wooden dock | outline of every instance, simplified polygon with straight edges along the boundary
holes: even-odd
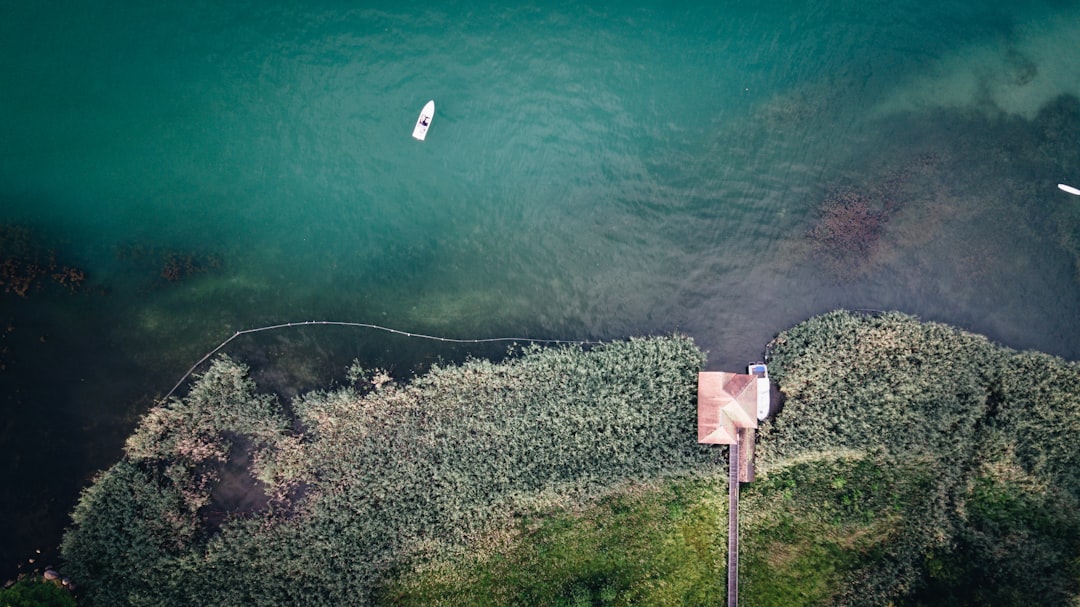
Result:
[[[700,372],[698,378],[698,443],[730,445],[729,460],[729,503],[728,524],[727,603],[729,607],[737,607],[738,596],[739,546],[739,484],[754,481],[754,443],[759,411],[768,412],[768,379],[754,375],[719,372]],[[765,391],[763,408],[761,393]]]
[[[756,428],[743,428],[738,431],[737,454],[735,457],[738,463],[738,479],[740,483],[744,483],[753,482],[755,476],[754,457],[755,453],[754,446],[756,432]]]
[[[738,602],[739,540],[739,504],[740,440],[731,445],[729,456],[729,502],[728,525],[727,597],[727,603],[729,607],[736,607]]]

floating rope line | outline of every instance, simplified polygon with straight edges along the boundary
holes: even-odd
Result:
[[[237,331],[231,336],[201,358],[186,372],[172,389],[163,397],[163,401],[168,399],[191,375],[199,366],[235,339],[243,335],[248,334],[287,328],[317,325],[328,325],[364,328],[381,331],[406,337],[418,338],[449,343],[472,344],[503,342],[521,342],[559,344],[597,344],[602,342],[581,340],[540,339],[519,337],[509,337],[470,339],[449,338],[409,332],[372,324],[340,321],[302,321],[291,322]]]

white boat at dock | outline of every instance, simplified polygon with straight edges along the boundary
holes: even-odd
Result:
[[[757,394],[757,419],[763,421],[768,417],[770,410],[770,382],[768,376],[767,365],[764,363],[751,363],[748,367],[748,374],[755,376],[757,384],[756,388]]]

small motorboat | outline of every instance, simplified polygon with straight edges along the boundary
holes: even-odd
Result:
[[[748,365],[748,374],[754,376],[757,384],[757,416],[758,420],[764,420],[769,416],[771,404],[770,402],[771,390],[766,363],[757,362]]]
[[[435,105],[433,100],[429,100],[424,106],[419,116],[413,131],[412,136],[418,140],[425,140],[432,119],[435,111]]]
[[[1064,184],[1059,183],[1058,188],[1065,192],[1075,195],[1080,196],[1080,189]]]

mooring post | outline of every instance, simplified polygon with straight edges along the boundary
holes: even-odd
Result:
[[[737,607],[738,591],[738,562],[739,542],[738,515],[739,493],[739,440],[730,445],[729,456],[729,499],[728,544],[727,603],[729,607]],[[738,429],[740,434],[745,430]]]

